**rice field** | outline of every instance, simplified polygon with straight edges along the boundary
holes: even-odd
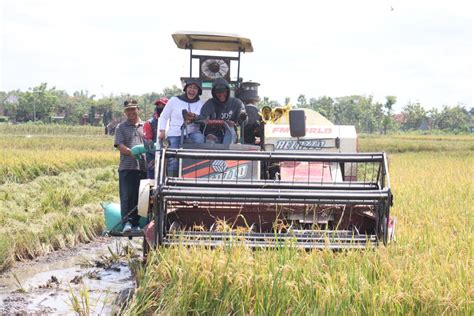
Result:
[[[474,216],[474,136],[431,136],[408,135],[380,136],[363,135],[359,140],[360,151],[388,150],[392,188],[395,196],[393,215],[397,217],[397,241],[387,247],[380,247],[374,250],[333,252],[329,251],[302,252],[291,248],[253,251],[241,246],[213,249],[175,247],[157,250],[151,254],[146,269],[137,270],[138,287],[124,314],[257,314],[261,315],[316,314],[449,314],[472,315],[474,308],[473,238]],[[41,126],[36,131],[29,126],[26,132],[19,127],[7,133],[0,127],[0,166],[0,271],[12,265],[15,260],[23,260],[92,239],[102,230],[103,223],[100,201],[118,200],[116,168],[119,154],[112,149],[112,138],[101,135],[99,129],[56,130]]]
[[[369,135],[359,135],[359,151],[367,152],[370,151],[384,151],[393,154],[393,153],[414,152],[436,152],[459,151],[474,151],[474,137],[471,135],[429,135],[407,134],[385,135],[377,135],[373,134]]]
[[[459,144],[456,136],[437,139],[416,137],[414,146],[411,137],[380,138],[368,137],[360,140],[361,147],[374,151],[384,144],[396,150],[390,156],[390,171],[395,203],[392,214],[397,217],[397,241],[388,246],[369,251],[345,251],[341,252],[321,251],[304,252],[289,248],[278,250],[261,250],[253,251],[242,246],[214,249],[174,247],[153,252],[145,270],[139,272],[139,286],[126,314],[145,314],[288,315],[350,314],[354,315],[377,314],[381,315],[406,314],[438,315],[443,314],[473,315],[474,310],[473,236],[474,218],[474,160],[471,137],[461,137]],[[434,150],[435,142],[441,142],[448,150]]]
[[[56,124],[46,124],[46,125],[26,123],[27,124],[20,124],[16,125],[10,124],[0,124],[0,135],[58,135],[81,136],[99,136],[104,135],[104,127],[88,126],[76,126]]]
[[[24,126],[24,130],[16,125],[13,130],[9,129],[9,133],[0,134],[0,175],[0,271],[9,267],[17,260],[30,259],[60,248],[73,246],[78,242],[87,242],[102,232],[103,224],[102,210],[99,203],[103,201],[118,201],[117,176],[118,153],[112,148],[113,138],[97,134],[98,128],[76,127],[73,131],[66,129],[56,129],[46,126]],[[3,133],[5,128],[0,127]]]
[[[64,172],[71,172],[88,168],[104,167],[118,163],[118,154],[112,150],[113,139],[109,136],[92,134],[99,128],[90,129],[92,127],[77,129],[75,133],[84,132],[81,136],[74,134],[61,134],[61,130],[54,134],[52,129],[46,129],[46,126],[39,126],[36,133],[30,134],[32,126],[25,126],[27,132],[19,130],[17,125],[14,130],[8,130],[17,134],[0,134],[0,162],[0,184],[11,182],[20,183],[31,181],[40,176],[54,176]]]

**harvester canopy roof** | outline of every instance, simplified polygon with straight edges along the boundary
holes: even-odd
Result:
[[[250,39],[234,34],[218,33],[196,32],[187,32],[177,32],[171,35],[178,48],[184,49],[209,50],[215,51],[246,52],[253,52],[253,48]]]

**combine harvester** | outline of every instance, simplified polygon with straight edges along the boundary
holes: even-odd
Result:
[[[156,153],[155,180],[142,180],[140,192],[139,214],[150,219],[145,245],[157,246],[178,244],[214,246],[243,241],[251,247],[274,247],[289,245],[304,249],[323,248],[335,249],[372,247],[382,243],[387,244],[394,235],[394,222],[389,218],[392,199],[386,153],[357,153],[357,136],[354,126],[336,126],[312,109],[293,109],[291,105],[275,108],[264,107],[260,112],[261,125],[254,131],[260,139],[259,145],[245,144],[242,130],[239,144],[185,144],[179,150],[158,146]],[[183,32],[171,35],[179,49],[190,49],[190,70],[189,77],[193,77],[193,64],[199,63],[199,77],[203,82],[203,96],[210,96],[212,80],[221,76],[229,81],[232,88],[231,95],[243,99],[257,96],[258,82],[244,82],[240,76],[240,54],[252,52],[253,48],[250,39],[228,34],[191,33]],[[167,165],[170,159],[179,159],[179,171],[176,178],[167,174]],[[198,55],[194,51],[219,51],[218,55]],[[231,68],[237,66],[236,76],[231,76]],[[238,56],[223,56],[227,52]]]

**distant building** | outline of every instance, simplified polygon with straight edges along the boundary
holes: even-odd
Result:
[[[403,113],[399,113],[401,114],[394,114],[393,118],[395,122],[400,123],[398,124],[402,124],[406,123],[407,119],[405,114]]]
[[[419,129],[422,130],[426,131],[427,130],[431,129],[431,125],[428,120],[427,118],[423,118],[420,123]]]
[[[91,120],[90,115],[91,114],[87,113],[83,115],[80,122],[80,125],[91,125],[98,126],[102,125],[102,115],[100,114],[95,113],[94,118],[95,119]]]
[[[50,118],[50,122],[53,123],[63,123],[65,119],[65,116],[51,116]]]

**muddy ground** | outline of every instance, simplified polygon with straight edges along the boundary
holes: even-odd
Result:
[[[79,308],[84,312],[88,307],[90,314],[112,314],[120,309],[119,305],[125,301],[135,287],[135,283],[125,258],[117,255],[123,252],[124,247],[130,248],[127,240],[118,238],[109,238],[101,237],[88,244],[83,244],[71,249],[60,250],[30,261],[18,262],[14,268],[0,274],[0,315],[22,314],[72,314],[74,310],[74,301],[78,302]],[[139,250],[131,251],[138,256]],[[132,243],[133,248],[138,244]],[[112,255],[108,248],[112,250]]]

